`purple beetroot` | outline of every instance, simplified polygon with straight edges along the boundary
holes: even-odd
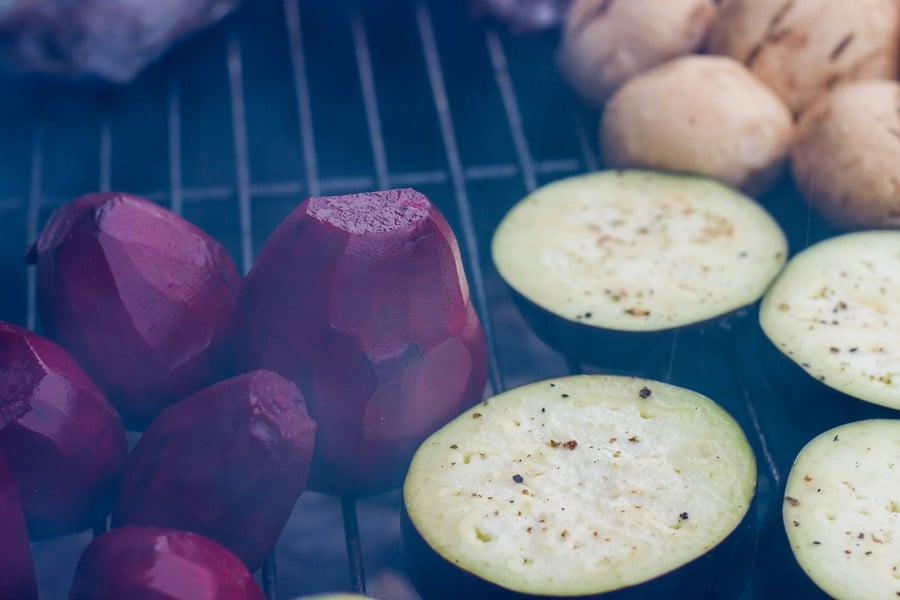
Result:
[[[222,377],[227,355],[224,342],[233,316],[240,278],[225,249],[200,229],[154,203],[127,194],[103,193],[85,195],[55,210],[29,254],[29,260],[37,262],[39,311],[48,335],[69,350],[122,414],[128,427],[142,428],[163,408]]]
[[[31,538],[40,539],[84,531],[104,519],[111,509],[117,483],[127,452],[126,433],[119,415],[70,355],[58,345],[30,331],[0,321],[0,395],[4,402],[31,406],[30,410],[0,430],[0,446],[18,483]]]
[[[195,533],[161,528],[131,526],[112,530],[94,539],[86,548],[78,564],[68,600],[265,600],[264,594],[245,566],[236,556],[220,545]]]
[[[156,418],[137,443],[126,463],[120,493],[113,514],[113,527],[128,525],[148,525],[192,531],[210,538],[232,551],[253,571],[259,567],[277,540],[300,494],[305,490],[314,444],[316,425],[307,414],[302,395],[294,384],[272,372],[256,371],[229,379],[207,388],[167,408]]]
[[[38,596],[36,580],[31,551],[18,487],[1,451],[0,453],[0,531],[2,531],[2,543],[0,543],[0,600],[36,600]]]
[[[245,368],[269,368],[299,383],[319,428],[309,489],[336,494],[362,494],[382,491],[399,485],[414,450],[429,434],[482,398],[487,372],[487,353],[481,325],[471,303],[457,241],[447,221],[425,196],[409,188],[364,194],[307,199],[282,222],[267,241],[243,285],[239,301],[235,344],[239,363]]]

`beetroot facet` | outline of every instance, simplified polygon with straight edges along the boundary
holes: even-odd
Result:
[[[119,410],[130,427],[143,427],[166,406],[223,377],[227,356],[223,342],[233,316],[240,278],[225,249],[200,229],[152,202],[121,193],[86,194],[54,211],[29,255],[37,263],[39,308],[42,322],[49,336],[70,351]]]
[[[482,398],[487,372],[487,352],[479,319],[471,303],[457,241],[447,221],[425,196],[409,188],[348,196],[308,198],[280,224],[266,243],[245,281],[239,300],[236,353],[243,368],[267,368],[299,383],[319,428],[309,489],[338,494],[374,493],[398,486],[416,446],[444,423]]]
[[[34,600],[38,597],[36,580],[30,546],[18,487],[1,451],[0,453],[0,531],[2,531],[2,543],[0,543],[0,600]]]
[[[117,483],[127,452],[126,434],[120,416],[70,355],[58,345],[28,330],[0,321],[0,395],[16,404],[32,406],[30,411],[0,430],[0,446],[18,483],[31,538],[40,539],[84,531],[99,522],[110,512]]]
[[[94,539],[86,548],[78,564],[68,600],[265,600],[264,594],[245,566],[236,556],[220,545],[195,533],[152,527],[131,526],[113,530]]]
[[[314,444],[316,425],[307,414],[302,395],[294,384],[270,371],[257,371],[232,378],[205,389],[163,411],[143,434],[126,462],[120,493],[113,515],[113,526],[140,525],[167,527],[197,532],[221,544],[236,554],[252,571],[259,567],[279,536],[300,494],[305,490]]]

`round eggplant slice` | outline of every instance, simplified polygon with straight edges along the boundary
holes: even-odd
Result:
[[[900,410],[900,306],[896,301],[900,288],[900,231],[868,231],[837,236],[815,244],[794,256],[764,297],[760,310],[760,326],[768,339],[794,366],[795,376],[789,377],[784,368],[771,378],[784,388],[793,386],[792,393],[815,380],[820,392],[830,389],[873,404]]]
[[[896,471],[900,466],[900,420],[876,419],[845,424],[821,434],[808,443],[798,455],[786,483],[783,510],[783,525],[795,560],[810,579],[831,597],[847,600],[863,600],[900,597],[900,489]],[[807,578],[795,568],[794,572],[780,579]]]
[[[404,485],[405,556],[411,577],[424,598],[510,598],[556,596],[663,597],[668,598],[737,597],[747,582],[755,540],[755,510],[749,510],[755,494],[756,461],[743,431],[730,415],[710,399],[687,389],[646,379],[601,375],[580,375],[534,383],[505,392],[467,411],[431,436],[416,452]]]
[[[760,297],[785,264],[787,241],[777,222],[755,201],[735,190],[706,178],[636,170],[598,172],[559,180],[535,191],[510,210],[497,228],[492,241],[493,261],[534,329],[547,343],[573,357],[602,363],[635,355],[642,359],[650,347],[665,347],[673,332],[691,327],[708,330],[710,324],[730,324]]]

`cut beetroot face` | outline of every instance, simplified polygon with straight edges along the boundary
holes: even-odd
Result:
[[[166,406],[225,376],[226,355],[223,342],[232,320],[240,278],[228,254],[220,244],[189,222],[157,205],[137,197],[118,193],[104,193],[82,196],[54,212],[28,256],[37,263],[40,316],[49,336],[68,349],[118,408],[130,427],[142,428]]]
[[[256,371],[229,379],[203,390],[165,410],[148,428],[132,451],[126,464],[120,495],[113,514],[113,526],[140,525],[167,527],[197,532],[221,544],[236,554],[253,571],[259,567],[277,540],[300,494],[305,490],[314,444],[316,425],[307,414],[302,395],[294,384],[271,371]]]
[[[22,500],[31,538],[35,540],[84,531],[104,519],[111,509],[116,486],[127,454],[126,433],[120,416],[70,355],[58,345],[30,331],[0,321],[0,397],[19,406],[31,406],[30,411],[0,430],[0,445],[22,492]]]
[[[73,584],[70,590],[69,600],[123,599],[136,600],[265,600],[264,594],[250,573],[237,557],[219,544],[194,533],[153,527],[131,526],[113,530],[94,539],[85,550],[78,564]]]
[[[364,194],[308,199],[283,221],[267,241],[244,284],[239,301],[236,352],[243,368],[269,368],[298,383],[305,395],[318,426],[316,451],[309,488],[335,494],[373,493],[399,486],[414,450],[430,433],[482,398],[487,372],[487,353],[480,322],[472,306],[457,242],[449,224],[425,196],[409,188]]]
[[[36,580],[30,546],[18,487],[1,451],[0,454],[0,530],[3,536],[0,545],[0,600],[36,600],[38,596]]]

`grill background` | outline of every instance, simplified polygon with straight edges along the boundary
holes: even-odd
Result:
[[[523,322],[489,260],[490,234],[504,213],[531,188],[561,177],[599,167],[595,138],[597,115],[583,109],[561,81],[553,61],[555,33],[516,37],[490,23],[472,22],[462,2],[285,0],[256,0],[216,27],[182,45],[126,88],[90,89],[59,82],[0,79],[4,92],[0,97],[0,319],[37,328],[34,273],[25,269],[21,257],[54,207],[83,193],[99,190],[127,190],[167,205],[221,240],[244,272],[274,226],[306,196],[408,186],[419,188],[437,204],[458,234],[474,300],[489,339],[491,369],[487,394],[535,380],[578,372],[608,372],[601,366],[573,364],[538,340]],[[675,343],[659,364],[651,364],[640,374],[695,388],[720,402],[744,425],[759,457],[761,510],[768,508],[782,477],[772,460],[795,451],[774,398],[756,364],[754,327],[721,346],[701,340],[697,348]],[[350,587],[339,500],[305,493],[277,547],[278,597]],[[384,598],[415,597],[402,574],[398,492],[360,501],[360,536],[369,592]],[[64,598],[78,554],[91,535],[83,534],[34,546],[44,598]],[[762,201],[784,223],[794,251],[825,235],[825,230],[787,189],[781,189]]]

